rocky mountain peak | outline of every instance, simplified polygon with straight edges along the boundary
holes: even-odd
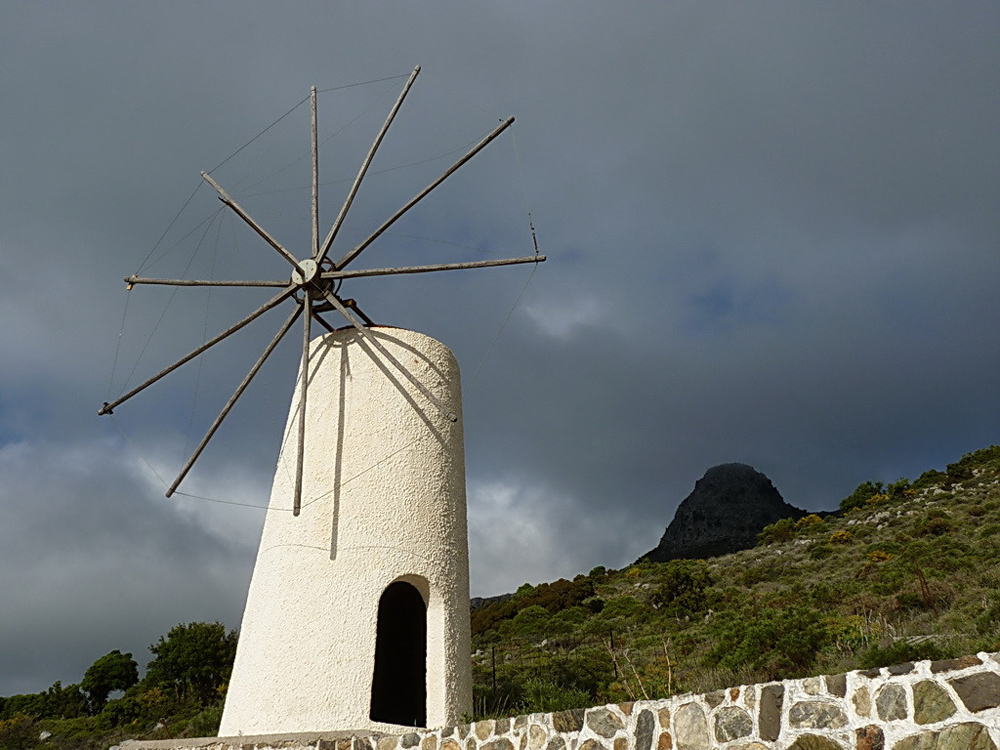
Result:
[[[711,557],[753,547],[757,541],[757,536],[764,527],[786,517],[797,518],[804,516],[806,512],[786,503],[768,477],[747,464],[728,463],[712,467],[696,483],[693,491],[681,502],[657,547],[641,558],[659,562],[681,558],[694,559]]]

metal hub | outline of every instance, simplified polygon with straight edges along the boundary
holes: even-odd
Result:
[[[300,287],[316,280],[320,271],[320,266],[315,260],[311,259],[298,260],[298,268],[294,269],[291,275],[291,281]]]

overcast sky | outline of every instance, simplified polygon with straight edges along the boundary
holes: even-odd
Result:
[[[225,212],[199,178],[291,109],[289,115],[213,172],[282,242],[308,246],[308,111],[297,104],[319,87],[324,227],[332,222],[369,143],[414,65],[423,67],[344,225],[344,245],[364,236],[509,114],[517,124],[363,255],[358,266],[443,262],[531,254],[530,212],[546,264],[344,284],[376,321],[418,329],[451,346],[463,368],[473,595],[490,595],[604,566],[623,567],[656,545],[676,506],[710,465],[739,460],[765,472],[790,504],[830,510],[862,480],[911,478],[1000,440],[1000,80],[1000,7],[995,3],[721,3],[699,2],[4,3],[0,16],[0,696],[78,681],[92,661],[116,647],[148,660],[147,646],[176,623],[200,620],[239,625],[263,516],[262,510],[164,494],[165,486],[281,320],[267,316],[201,364],[193,363],[104,418],[98,407],[262,303],[270,293],[136,288],[129,296],[121,279],[134,272],[265,279],[287,277],[287,264]],[[293,342],[277,353],[181,489],[214,500],[265,505],[298,362]]]

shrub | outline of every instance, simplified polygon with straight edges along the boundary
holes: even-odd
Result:
[[[589,707],[592,701],[589,693],[573,687],[565,687],[540,678],[533,678],[524,683],[522,690],[522,699],[517,711],[524,714],[550,712]]]
[[[840,502],[839,507],[842,511],[847,511],[863,507],[869,498],[875,495],[882,493],[885,485],[881,482],[866,481],[858,486],[851,494]]]
[[[889,485],[886,492],[887,500],[895,503],[914,496],[916,493],[911,487],[909,480],[906,478],[901,478],[896,482]]]
[[[833,552],[833,547],[825,543],[815,543],[809,549],[809,557],[813,560],[821,560],[830,556]]]
[[[851,532],[847,530],[839,530],[832,533],[829,541],[836,544],[847,544],[854,538]]]
[[[765,527],[758,535],[758,545],[767,545],[788,541],[794,536],[796,526],[796,522],[790,518],[783,518]]]
[[[943,657],[943,651],[931,641],[926,641],[914,644],[904,640],[898,640],[884,647],[876,646],[868,650],[860,659],[860,669],[872,669],[885,666],[891,666],[902,663],[927,659],[939,659]]]
[[[877,549],[869,552],[868,551],[867,558],[871,563],[877,563],[886,562],[893,559],[896,555],[883,550]]]
[[[911,484],[911,489],[918,490],[939,486],[946,483],[948,479],[948,475],[944,472],[933,469],[923,472],[918,479]]]
[[[823,519],[818,514],[810,514],[797,520],[795,526],[796,531],[800,532],[809,530],[824,523]]]
[[[714,582],[704,561],[674,560],[665,564],[659,578],[659,584],[651,596],[651,602],[654,606],[661,607],[670,615],[679,617],[702,611],[706,604],[706,590]]]
[[[716,629],[717,640],[708,658],[724,668],[736,669],[747,668],[764,670],[767,679],[805,672],[813,665],[820,650],[831,642],[831,633],[820,612],[809,607],[791,607],[778,610],[765,609],[757,614],[747,613],[731,616]]]
[[[930,517],[918,523],[914,529],[914,533],[920,536],[940,536],[952,530],[952,524],[947,518],[938,516],[936,517]]]
[[[37,726],[32,718],[24,714],[20,714],[7,719],[0,719],[0,746],[6,750],[26,750],[35,746],[38,735]]]

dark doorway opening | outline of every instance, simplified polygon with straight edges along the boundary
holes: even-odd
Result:
[[[426,606],[420,592],[411,584],[400,581],[388,585],[379,601],[370,720],[409,726],[426,726],[426,643],[427,639]]]

